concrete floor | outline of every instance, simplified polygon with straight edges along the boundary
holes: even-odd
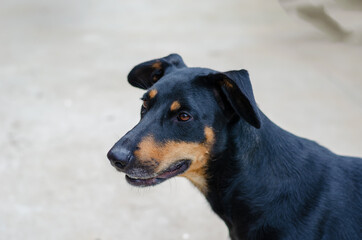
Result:
[[[200,66],[223,70],[244,68],[249,70],[259,106],[272,120],[295,134],[314,139],[339,154],[362,156],[362,45],[357,42],[335,42],[302,21],[286,14],[276,1],[252,0],[201,1],[181,0],[173,1],[121,0],[85,1],[3,0],[0,9],[0,150],[0,239],[41,239],[140,240],[206,239],[211,240],[227,239],[227,229],[210,208],[203,196],[186,179],[176,178],[150,189],[136,189],[126,184],[124,176],[113,169],[106,158],[106,153],[116,140],[138,122],[141,91],[128,85],[125,78],[131,68],[142,61],[176,52],[182,55],[188,66]],[[348,12],[331,9],[341,24],[358,35],[362,32],[361,12]]]

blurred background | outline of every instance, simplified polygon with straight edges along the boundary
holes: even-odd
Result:
[[[175,178],[153,188],[139,189],[127,185],[123,175],[115,171],[106,158],[106,153],[115,142],[138,122],[142,91],[127,84],[126,77],[131,68],[140,62],[164,56],[174,52],[180,54],[189,66],[207,67],[222,71],[245,68],[249,71],[259,107],[278,125],[298,135],[310,138],[340,154],[362,156],[362,43],[362,12],[349,10],[331,2],[316,12],[331,16],[342,36],[331,32],[321,24],[315,24],[315,15],[296,11],[295,1],[233,0],[178,0],[172,1],[152,0],[101,0],[56,1],[42,0],[2,0],[0,12],[0,239],[56,239],[123,240],[228,239],[226,226],[211,210],[203,196],[185,179]]]

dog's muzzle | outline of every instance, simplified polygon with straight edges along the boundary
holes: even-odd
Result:
[[[121,171],[125,171],[125,170],[133,158],[133,157],[132,153],[128,150],[124,148],[115,146],[108,152],[107,156],[111,163],[117,170]]]

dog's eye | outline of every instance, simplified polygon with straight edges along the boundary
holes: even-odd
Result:
[[[187,121],[191,119],[191,117],[188,113],[184,112],[180,112],[182,113],[179,113],[177,117],[178,121],[183,121],[183,122]]]
[[[148,106],[148,101],[143,99],[142,98],[143,101],[141,109],[141,118],[143,118],[143,117],[146,113],[148,109],[149,105]]]
[[[148,101],[147,100],[143,100],[143,102],[142,107],[146,109],[148,108]]]

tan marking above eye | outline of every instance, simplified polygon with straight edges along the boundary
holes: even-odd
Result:
[[[210,158],[211,149],[215,141],[214,132],[211,127],[205,127],[204,132],[205,138],[204,142],[198,143],[194,142],[172,141],[168,141],[164,143],[160,143],[156,142],[153,136],[147,136],[139,143],[138,148],[134,153],[135,156],[140,163],[145,162],[150,160],[155,161],[159,164],[157,168],[154,169],[155,173],[161,172],[175,162],[185,159],[191,160],[191,164],[188,170],[180,175],[189,179],[203,194],[207,194],[207,180],[206,167]]]
[[[172,111],[178,111],[176,110],[180,109],[181,106],[179,102],[177,101],[175,101],[171,104],[170,109]]]
[[[149,97],[152,99],[156,96],[158,92],[157,91],[156,89],[152,89],[149,93]]]
[[[228,88],[233,88],[233,86],[231,82],[229,80],[225,79],[223,81],[223,85]]]
[[[157,60],[156,62],[151,65],[151,67],[158,70],[162,68],[162,64],[161,61]]]

